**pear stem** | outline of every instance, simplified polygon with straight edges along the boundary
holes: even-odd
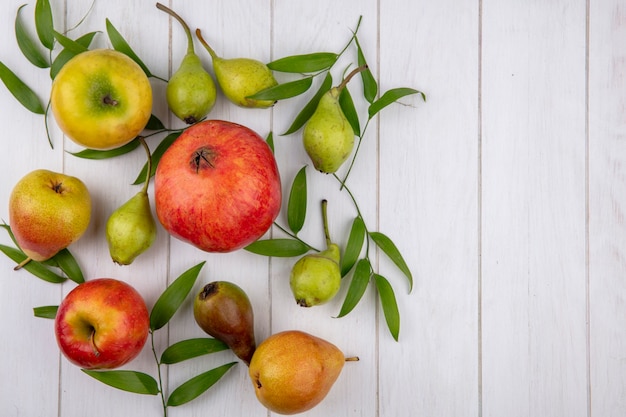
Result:
[[[355,356],[351,357],[346,357],[345,360],[347,362],[351,362],[358,361],[360,360],[358,356]]]
[[[328,223],[327,208],[327,200],[323,199],[321,203],[322,209],[322,217],[323,221],[324,233],[326,241],[327,246],[330,246],[332,242],[330,238]]]
[[[19,270],[27,264],[32,260],[30,257],[28,257],[25,259],[17,265],[14,268],[15,271]]]
[[[337,86],[337,90],[340,92],[356,74],[368,69],[368,65],[364,64],[356,68],[348,74],[348,76]]]
[[[194,53],[194,47],[193,40],[190,28],[182,18],[175,12],[173,10],[162,4],[157,2],[156,5],[157,9],[165,12],[176,19],[182,26],[186,34],[188,43],[187,50],[187,54],[191,54]]]
[[[217,54],[215,52],[204,39],[202,36],[201,31],[200,29],[196,29],[195,33],[197,37],[200,42],[207,50],[210,55],[211,55],[212,59],[214,59],[218,58]]]
[[[152,168],[152,159],[150,150],[145,140],[142,136],[139,136],[139,140],[143,147],[147,155],[147,168],[146,177],[142,190],[143,193],[147,193],[148,186],[150,181]]]

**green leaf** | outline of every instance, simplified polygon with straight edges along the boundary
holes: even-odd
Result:
[[[135,61],[142,69],[148,77],[154,76],[143,62],[132,49],[125,39],[124,39],[120,33],[113,25],[107,17],[106,22],[106,30],[112,45],[114,49],[125,54]]]
[[[72,155],[83,159],[100,160],[107,159],[119,156],[130,152],[137,148],[141,145],[140,141],[136,138],[130,142],[120,147],[114,149],[102,151],[98,150],[90,149],[85,149],[81,151],[74,153],[69,152]]]
[[[153,177],[156,171],[159,162],[165,152],[169,147],[182,133],[182,131],[178,131],[180,132],[175,132],[168,135],[160,142],[156,149],[152,152],[151,159],[152,160],[150,177]],[[133,185],[138,185],[144,183],[146,179],[146,172],[148,168],[148,162],[146,161],[143,166],[142,169],[133,183]]]
[[[185,340],[176,343],[167,348],[163,353],[161,357],[161,364],[175,364],[192,358],[229,349],[228,345],[221,341],[213,338],[197,338],[193,339]]]
[[[265,89],[253,95],[249,96],[249,98],[259,100],[271,100],[276,101],[290,98],[301,94],[307,91],[312,85],[312,77],[307,77],[301,79],[276,85],[276,86]]]
[[[70,38],[54,30],[54,36],[57,41],[66,49],[70,51],[75,55],[85,52],[89,49],[81,43]]]
[[[275,151],[273,133],[273,132],[270,131],[266,139],[266,142],[270,148],[273,154]]]
[[[390,238],[383,234],[379,232],[370,232],[369,235],[376,244],[393,262],[405,275],[409,282],[409,293],[412,289],[413,285],[413,279],[412,274],[403,258],[395,244],[391,240]]]
[[[322,96],[332,88],[332,76],[327,72],[325,79],[316,93],[305,106],[296,117],[287,131],[281,135],[288,135],[297,131],[307,122],[314,113]]]
[[[370,103],[374,101],[378,92],[378,87],[377,83],[372,74],[369,68],[360,73],[362,79],[363,85],[363,93],[366,100]],[[367,65],[365,57],[360,44],[357,37],[355,35],[356,46],[357,44],[358,66]]]
[[[63,48],[53,61],[50,70],[50,75],[51,79],[54,79],[62,67],[72,58],[77,55],[76,52],[66,48]],[[85,48],[89,48],[93,39],[98,32],[90,32],[76,39],[76,42],[85,47]]]
[[[420,94],[425,101],[425,94],[417,90],[409,88],[397,88],[389,90],[383,94],[380,98],[371,104],[368,109],[368,114],[370,119],[384,108],[393,103],[399,99],[405,96],[415,94]]]
[[[237,362],[231,362],[203,373],[189,380],[178,387],[171,393],[167,401],[167,406],[178,406],[186,403],[196,398],[210,388],[233,366],[237,364]]]
[[[292,73],[307,73],[320,71],[332,67],[338,58],[337,54],[329,52],[317,52],[317,53],[289,56],[271,62],[267,65],[270,69],[281,72]]]
[[[16,246],[19,246],[11,229],[9,225],[4,222],[0,226],[0,227],[4,228],[7,232],[9,236],[13,242]]]
[[[345,116],[349,122],[352,128],[355,135],[360,137],[360,126],[358,114],[351,96],[347,87],[344,87],[340,93],[339,100],[340,106]]]
[[[33,308],[33,312],[35,317],[42,318],[51,319],[55,319],[57,311],[58,311],[58,306],[54,305],[52,306],[42,306]]]
[[[337,317],[339,318],[349,314],[360,301],[368,285],[372,273],[370,262],[366,258],[362,258],[357,264],[354,274],[353,274],[349,288],[342,306],[340,312]]]
[[[395,340],[398,341],[400,324],[400,316],[394,292],[387,279],[380,275],[373,274],[378,293],[381,303],[387,326]]]
[[[151,115],[148,122],[145,127],[146,130],[151,130],[153,131],[166,129],[163,123],[153,114],[151,114]]]
[[[306,165],[299,170],[299,171],[294,178],[289,195],[288,206],[288,223],[291,231],[297,234],[303,227],[305,221],[307,206],[307,188]]]
[[[360,216],[357,216],[354,220],[352,224],[349,236],[343,256],[341,259],[341,273],[342,277],[348,274],[356,262],[361,252],[364,241],[366,231],[364,222]]]
[[[196,281],[197,277],[205,262],[202,262],[197,265],[189,269],[179,276],[161,295],[156,302],[150,314],[150,327],[152,331],[157,330],[167,324],[188,295]]]
[[[258,240],[247,246],[244,249],[252,253],[266,256],[279,257],[292,257],[301,255],[309,251],[309,247],[300,241],[295,239],[288,239],[284,238],[282,239],[274,239]]]
[[[159,393],[159,389],[157,381],[151,376],[147,374],[135,371],[127,370],[98,371],[83,369],[81,369],[84,373],[105,384],[121,390],[133,393],[141,394],[156,395]]]
[[[26,109],[36,114],[45,114],[45,110],[36,94],[22,81],[17,77],[13,71],[12,71],[1,62],[0,63],[0,78],[11,93]]]
[[[46,268],[42,263],[31,260],[21,268],[25,270],[39,278],[45,281],[53,283],[61,283],[67,280],[67,278],[59,275]],[[0,245],[0,250],[11,259],[18,264],[27,259],[27,256],[20,250],[4,245]]]
[[[24,56],[35,66],[41,68],[49,68],[49,62],[40,50],[34,40],[28,32],[21,18],[21,10],[27,5],[23,5],[18,8],[15,21],[15,32],[17,43]]]
[[[80,267],[78,263],[74,257],[67,248],[64,248],[51,258],[56,264],[67,276],[71,280],[78,284],[85,282],[84,276]]]
[[[54,33],[52,12],[49,0],[37,0],[35,6],[35,20],[36,30],[41,44],[49,50],[53,50],[54,46]]]

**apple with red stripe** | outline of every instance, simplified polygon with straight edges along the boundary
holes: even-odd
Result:
[[[149,331],[149,314],[144,299],[132,286],[122,281],[110,278],[98,278],[79,284],[62,300],[57,312],[54,329],[59,348],[65,357],[74,364],[85,369],[111,369],[119,367],[129,362],[139,354],[146,342]]]

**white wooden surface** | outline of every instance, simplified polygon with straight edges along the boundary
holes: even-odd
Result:
[[[408,295],[406,282],[384,255],[376,256],[374,266],[390,279],[397,295],[402,321],[399,343],[389,336],[372,287],[350,316],[334,320],[343,297],[326,306],[305,310],[293,303],[286,279],[292,260],[262,258],[242,251],[225,255],[205,254],[160,232],[155,246],[128,268],[110,262],[103,229],[108,214],[138,190],[130,185],[145,159],[140,151],[108,161],[81,160],[66,153],[81,149],[64,138],[52,121],[53,150],[47,145],[43,119],[26,111],[0,85],[0,218],[8,221],[8,197],[14,183],[34,168],[47,168],[78,176],[86,182],[95,200],[93,222],[85,236],[71,248],[88,278],[110,276],[128,281],[142,293],[150,307],[170,281],[197,262],[207,261],[196,286],[221,278],[238,283],[248,292],[254,305],[258,340],[283,329],[301,329],[324,337],[362,361],[347,366],[326,400],[306,416],[486,416],[616,417],[626,415],[626,6],[621,0],[495,1],[353,0],[340,2],[242,1],[172,1],[168,3],[226,56],[247,56],[266,61],[293,54],[342,49],[361,14],[359,37],[382,90],[402,86],[418,88],[428,95],[427,104],[413,97],[384,110],[370,127],[349,183],[369,226],[393,237],[415,275],[415,289]],[[10,259],[0,256],[0,416],[57,416],[162,415],[159,398],[120,392],[91,379],[59,355],[50,321],[33,317],[32,307],[59,303],[74,284],[50,285],[24,272],[14,272]],[[105,29],[105,17],[110,19],[153,72],[166,78],[181,59],[185,45],[182,31],[149,1],[100,0],[74,34]],[[279,137],[305,101],[299,97],[267,111],[239,109],[221,99],[210,116],[246,124],[263,136],[274,130],[277,156],[286,188],[306,159],[297,136]],[[241,364],[202,397],[170,411],[171,416],[262,416],[268,412],[256,401],[245,367]],[[332,180],[319,175],[310,177],[310,215],[302,237],[322,245],[316,207],[320,198],[328,197],[331,231],[345,237],[355,209]],[[16,46],[13,25],[16,10],[23,2],[4,0],[0,6],[0,60],[19,74],[46,100],[51,86],[48,74],[29,65]],[[169,391],[199,372],[233,359],[229,351],[171,366],[164,376]],[[156,333],[158,350],[182,339],[201,336],[187,303],[166,329]],[[51,0],[59,30],[74,26],[89,9],[89,1]],[[179,126],[164,105],[164,83],[155,81],[155,113],[170,126]],[[152,353],[148,348],[126,368],[156,374]],[[26,20],[32,24],[33,0],[23,9]],[[95,44],[108,46],[104,32]],[[209,56],[198,50],[207,65]],[[5,233],[0,243],[11,243]]]

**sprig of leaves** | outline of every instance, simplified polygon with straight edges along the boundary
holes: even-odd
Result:
[[[400,316],[394,291],[388,280],[373,269],[370,257],[370,241],[387,256],[388,256],[408,280],[410,293],[413,286],[413,276],[401,253],[393,241],[386,235],[382,233],[368,230],[357,201],[351,191],[338,177],[334,175],[344,191],[348,193],[358,214],[352,222],[348,238],[344,248],[340,266],[342,277],[351,279],[349,287],[337,318],[343,317],[353,311],[360,301],[370,283],[375,285],[389,331],[397,342],[400,328]],[[247,251],[265,256],[282,257],[291,257],[300,256],[312,250],[319,251],[300,239],[297,235],[305,223],[307,202],[308,201],[306,165],[298,171],[291,185],[287,208],[288,230],[276,223],[278,228],[290,237],[286,238],[270,238],[257,241],[245,248]]]
[[[387,326],[395,341],[399,338],[400,316],[394,291],[388,280],[373,269],[370,257],[370,243],[391,259],[408,280],[410,293],[413,286],[413,276],[395,243],[385,233],[368,230],[359,208],[358,202],[346,184],[360,150],[361,144],[371,120],[377,116],[383,109],[409,95],[417,94],[426,101],[425,94],[415,89],[405,87],[389,89],[378,98],[379,90],[378,84],[369,66],[357,34],[361,21],[360,17],[357,26],[345,47],[340,53],[322,52],[289,56],[270,62],[267,67],[275,71],[303,74],[304,78],[286,83],[261,92],[252,97],[276,100],[286,99],[308,91],[314,77],[325,75],[319,87],[300,111],[283,135],[290,135],[300,130],[314,113],[322,96],[332,88],[333,82],[330,71],[352,44],[356,46],[356,62],[359,68],[363,89],[362,97],[355,98],[364,100],[367,106],[367,114],[362,125],[354,100],[347,87],[342,88],[339,101],[342,110],[358,139],[356,147],[343,178],[333,174],[340,184],[340,190],[348,192],[358,215],[353,220],[340,265],[342,277],[350,279],[348,291],[337,317],[343,317],[351,312],[360,301],[369,284],[375,285]],[[305,165],[298,172],[292,181],[287,208],[287,227],[274,223],[277,228],[286,234],[287,238],[271,238],[258,241],[244,248],[251,252],[267,256],[289,257],[302,255],[315,248],[300,239],[298,235],[305,223],[307,202],[307,178]]]
[[[76,260],[67,248],[60,251],[49,260],[40,262],[32,260],[20,267],[33,275],[45,281],[52,283],[64,283],[68,278],[78,284],[84,282],[84,277],[79,265]],[[20,249],[11,229],[9,224],[4,223],[0,225],[9,235],[15,246],[0,245],[0,251],[19,265],[29,257]],[[54,271],[59,269],[61,273]]]
[[[230,362],[204,372],[195,376],[174,389],[167,397],[164,391],[161,370],[162,365],[172,365],[189,359],[229,349],[227,345],[220,341],[212,338],[196,338],[177,342],[164,350],[159,359],[154,342],[154,333],[165,326],[177,312],[190,293],[205,262],[202,262],[184,272],[167,287],[154,304],[150,314],[150,336],[153,355],[157,366],[157,378],[145,373],[131,370],[113,370],[99,371],[82,369],[86,374],[109,386],[132,393],[148,395],[160,395],[163,409],[164,417],[167,416],[167,408],[182,405],[198,397],[218,382],[237,362]]]

